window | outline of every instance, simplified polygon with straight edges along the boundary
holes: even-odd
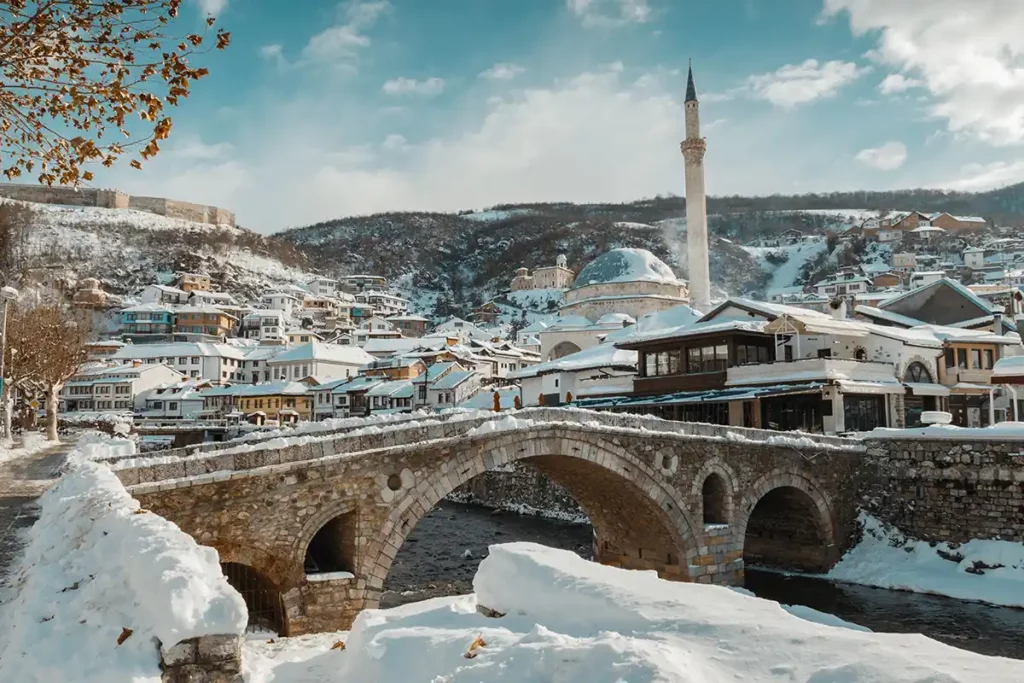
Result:
[[[993,350],[989,349],[984,349],[984,369],[992,369],[994,365],[994,354]]]
[[[955,356],[955,351],[951,348],[947,348],[945,351],[945,362],[946,368],[952,368],[956,367]]]
[[[980,349],[971,349],[971,369],[981,369],[982,357]]]
[[[910,363],[905,374],[905,381],[913,383],[932,383],[932,378],[930,373],[925,365],[916,361]]]
[[[191,364],[199,364],[200,360],[200,358],[198,357],[191,357]]]
[[[957,359],[957,364],[959,368],[964,369],[968,368],[967,361],[967,349],[956,349]]]
[[[817,349],[817,358],[830,358],[832,354],[831,353],[831,349]]]
[[[863,348],[857,348],[855,351],[855,360],[867,360],[867,351]]]
[[[191,370],[193,371],[190,371],[190,376],[194,378],[200,377],[199,376],[199,371],[195,370]]]
[[[656,354],[650,353],[645,353],[644,356],[643,373],[645,377],[650,377],[655,376],[656,372],[655,373]]]
[[[169,402],[167,408],[169,410],[174,411],[172,410],[177,410],[178,406],[178,402]]]
[[[188,360],[187,357],[180,357],[176,360],[178,364],[186,364]]]

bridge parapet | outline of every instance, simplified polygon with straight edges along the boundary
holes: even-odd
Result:
[[[377,428],[340,432],[336,430],[256,441],[239,442],[208,451],[190,451],[184,456],[165,455],[160,458],[125,459],[109,463],[126,486],[135,486],[197,478],[216,480],[251,475],[252,471],[272,466],[274,473],[302,468],[301,463],[345,457],[369,456],[420,448],[459,444],[473,438],[475,431],[492,421],[500,432],[509,428],[524,431],[537,427],[559,425],[583,427],[587,430],[627,436],[664,436],[685,440],[717,440],[785,447],[798,451],[808,451],[807,458],[824,451],[864,452],[858,440],[793,434],[698,423],[682,423],[641,416],[604,413],[577,409],[537,408],[502,414],[485,413],[469,418],[434,420],[413,420]]]

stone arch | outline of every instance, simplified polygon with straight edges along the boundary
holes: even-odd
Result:
[[[307,519],[301,526],[291,553],[293,567],[303,567],[304,560],[316,535],[334,520],[351,515],[350,520],[354,526],[358,526],[358,512],[355,502],[351,500],[326,504]],[[296,580],[301,580],[302,576],[296,576]]]
[[[704,486],[712,475],[719,477],[724,487],[724,523],[731,524],[735,523],[735,506],[734,501],[736,493],[739,489],[738,479],[733,469],[720,458],[715,457],[704,462],[693,477],[690,495],[695,510],[703,510],[705,499]]]
[[[550,439],[519,433],[514,441],[500,438],[478,450],[469,445],[459,456],[430,472],[393,508],[381,530],[382,538],[373,542],[361,559],[357,576],[366,578],[367,591],[366,608],[375,606],[392,561],[406,538],[423,516],[447,494],[485,471],[517,461],[527,462],[570,491],[590,518],[595,527],[595,559],[610,564],[632,568],[656,569],[664,577],[685,580],[689,578],[688,568],[697,558],[697,537],[683,501],[652,467],[613,444],[584,441],[570,438]],[[623,505],[628,505],[631,514],[625,515]]]
[[[745,563],[751,554],[755,554],[777,566],[814,571],[826,571],[839,557],[837,526],[832,507],[825,493],[811,478],[799,473],[783,473],[776,471],[759,479],[744,497],[740,507],[740,517],[735,539],[742,541]],[[756,532],[750,527],[751,519],[755,519]]]
[[[702,486],[702,513],[704,525],[715,524],[728,524],[730,518],[729,511],[729,495],[724,478],[716,472],[712,472],[705,479]]]
[[[287,630],[287,625],[280,586],[264,573],[245,563],[222,560],[220,564],[222,571],[228,582],[242,597],[246,605],[248,616],[247,631],[261,632],[266,631],[282,634]]]
[[[555,360],[571,354],[580,352],[581,348],[576,344],[570,341],[562,341],[555,345],[551,350],[545,360]]]
[[[244,565],[266,577],[282,590],[290,584],[290,563],[291,557],[283,557],[272,549],[265,549],[230,543],[203,541],[203,545],[211,546],[218,552],[219,560],[222,565],[228,563]]]

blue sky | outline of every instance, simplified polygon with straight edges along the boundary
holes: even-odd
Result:
[[[100,180],[129,190],[223,205],[236,211],[242,224],[265,233],[334,217],[388,210],[453,210],[516,201],[620,201],[684,191],[680,139],[687,58],[693,60],[707,147],[707,183],[710,194],[761,194],[925,186],[982,189],[1024,180],[1024,162],[1017,161],[1024,136],[1024,3],[1014,0],[434,0],[192,0],[181,20],[189,29],[210,11],[233,36],[232,47],[205,60],[211,72],[176,115],[173,136],[163,153],[140,173],[122,167]]]

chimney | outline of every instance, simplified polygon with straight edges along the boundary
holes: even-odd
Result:
[[[831,310],[832,317],[837,320],[845,320],[847,312],[847,305],[844,297],[836,297],[830,301],[829,306]]]
[[[997,311],[993,313],[994,323],[994,333],[999,336],[1003,336],[1004,333],[1003,328],[1003,311]]]

